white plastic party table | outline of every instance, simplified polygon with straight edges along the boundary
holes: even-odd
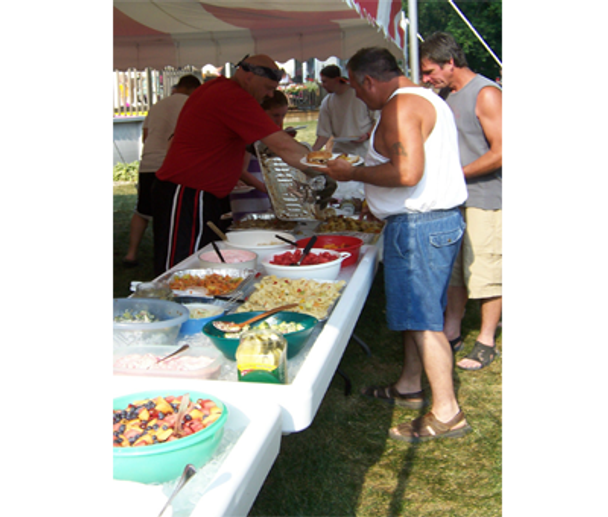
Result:
[[[299,432],[310,426],[333,377],[367,298],[377,269],[379,247],[375,245],[363,245],[357,264],[341,269],[339,279],[347,282],[342,294],[328,318],[311,337],[300,354],[300,363],[296,373],[286,385],[244,382],[223,379],[211,380],[113,375],[113,397],[153,389],[180,389],[204,392],[215,396],[227,404],[230,413],[225,429],[229,432],[241,432],[236,442],[226,455],[210,483],[196,494],[198,500],[193,508],[190,502],[180,514],[178,500],[174,516],[246,516],[278,454],[281,434]],[[198,268],[198,256],[205,248],[175,266],[172,270]],[[162,487],[140,485],[145,490],[154,491],[157,496]],[[140,514],[155,514],[151,510]]]
[[[347,284],[333,310],[319,333],[313,333],[311,346],[307,345],[301,354],[305,354],[305,358],[295,377],[285,385],[244,382],[221,380],[198,380],[193,383],[193,387],[201,391],[213,390],[220,394],[247,394],[269,403],[275,403],[282,408],[282,431],[286,433],[299,432],[310,426],[341,359],[366,300],[377,269],[378,259],[378,245],[363,245],[357,264],[342,268],[338,279],[346,280]],[[190,269],[198,266],[198,254],[207,249],[206,248],[178,264],[171,270]]]

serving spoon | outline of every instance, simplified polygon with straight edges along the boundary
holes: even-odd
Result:
[[[147,367],[147,369],[149,369],[153,366],[155,366],[164,361],[188,349],[189,349],[190,345],[186,344],[184,344],[178,349],[161,358],[157,359],[156,363],[152,364]]]
[[[275,234],[275,237],[291,245],[298,247],[298,246],[297,242],[291,240],[281,236],[282,235]]]
[[[178,493],[189,480],[193,476],[198,472],[195,466],[191,464],[187,464],[180,478],[167,501],[165,505],[157,517],[161,517],[169,506]]]
[[[207,225],[219,236],[221,240],[225,241],[229,240],[228,239],[224,232],[223,232],[211,221],[207,221]]]
[[[299,260],[295,263],[289,265],[293,266],[300,266],[313,247],[317,240],[317,236],[315,235],[314,234],[306,245]]]
[[[214,320],[213,325],[219,330],[225,332],[236,332],[240,331],[244,327],[252,323],[266,318],[280,311],[295,307],[299,305],[298,303],[293,303],[291,304],[285,305],[272,309],[245,321],[240,323],[225,321]]]
[[[226,262],[217,245],[215,242],[216,241],[211,241],[212,247],[213,247],[221,262],[224,263]]]
[[[182,397],[177,414],[176,418],[175,429],[175,436],[180,437],[182,430],[182,420],[184,417],[188,408],[190,402],[190,398],[189,393],[185,393]]]

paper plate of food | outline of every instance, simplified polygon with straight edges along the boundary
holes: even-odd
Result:
[[[346,154],[342,153],[332,153],[328,151],[314,151],[309,153],[301,159],[301,163],[310,166],[324,168],[328,161],[340,158],[348,161],[355,166],[363,164],[364,162],[363,158],[357,155]]]
[[[231,194],[242,194],[250,192],[255,189],[255,187],[247,185],[237,185],[231,192]]]

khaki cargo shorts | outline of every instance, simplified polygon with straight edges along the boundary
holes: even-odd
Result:
[[[486,210],[467,206],[462,212],[467,226],[463,237],[462,246],[455,263],[450,281],[450,286],[466,286],[469,298],[474,299],[481,299],[502,296],[502,210]]]

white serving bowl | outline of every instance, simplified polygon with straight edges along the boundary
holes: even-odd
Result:
[[[220,258],[214,250],[202,252],[198,255],[199,263],[202,268],[208,268],[227,267],[239,269],[255,269],[258,260],[258,256],[255,252],[242,249],[220,249],[220,252],[224,258],[225,263],[221,262]]]
[[[275,235],[279,235],[284,238],[296,242],[294,236],[288,233],[270,230],[241,230],[226,233],[227,240],[223,244],[229,248],[249,250],[255,252],[258,256],[258,263],[262,263],[265,258],[283,250],[297,249],[295,247],[278,239]]]
[[[182,303],[190,312],[189,319],[182,324],[180,331],[182,334],[191,335],[196,334],[201,331],[203,327],[207,322],[212,320],[226,311],[223,306],[201,303],[197,303]],[[193,317],[193,312],[195,315],[197,310],[202,311],[207,314],[207,316],[201,317]]]
[[[328,253],[336,256],[336,260],[320,264],[299,266],[270,264],[276,255],[281,255],[286,252],[275,253],[263,260],[262,264],[268,274],[279,277],[316,279],[323,280],[336,280],[340,272],[341,263],[350,256],[350,253],[344,252],[338,252],[331,250],[314,248],[310,250],[310,254],[317,254]]]

